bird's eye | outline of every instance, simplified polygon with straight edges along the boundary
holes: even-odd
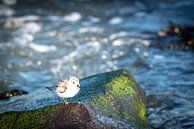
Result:
[[[78,89],[80,86],[81,85],[77,85]]]
[[[75,82],[72,83],[75,84]]]

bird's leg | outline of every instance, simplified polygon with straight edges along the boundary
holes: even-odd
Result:
[[[66,98],[63,98],[65,106],[66,105],[68,105],[68,103]]]

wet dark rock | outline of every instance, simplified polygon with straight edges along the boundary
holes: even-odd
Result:
[[[27,94],[27,92],[22,90],[14,89],[15,90],[5,91],[1,93],[0,94],[0,100],[3,99],[8,99],[13,96],[17,96],[25,94]]]
[[[163,30],[158,33],[159,37],[159,39],[163,42],[158,44],[161,48],[180,49],[193,49],[194,47],[194,27],[192,26],[183,26],[177,25],[173,25]]]
[[[136,128],[129,125],[125,125],[118,122],[110,123],[112,122],[110,118],[109,120],[107,117],[108,120],[104,121],[106,118],[104,118],[104,120],[100,118],[99,114],[92,109],[94,109],[91,105],[76,103],[69,103],[63,105],[58,112],[57,112],[47,120],[44,124],[40,125],[40,128],[49,129],[90,129],[104,129],[104,128],[108,129],[127,128],[134,129]]]
[[[90,114],[88,109],[82,104],[76,103],[70,103],[68,104],[64,104],[59,111],[54,114],[54,115],[49,118],[47,122],[44,122],[46,123],[42,125],[42,128],[55,129],[72,128],[72,129],[81,128],[86,128],[90,126],[92,122],[91,114]],[[94,123],[92,127],[95,127]]]
[[[133,79],[129,72],[125,70],[119,70],[117,71],[109,72],[88,77],[81,80],[81,89],[79,94],[73,98],[67,101],[71,102],[65,105],[62,101],[59,101],[60,98],[53,96],[57,96],[51,90],[45,89],[31,95],[29,94],[19,97],[11,102],[7,103],[0,104],[0,108],[1,112],[8,112],[0,115],[0,123],[2,126],[2,128],[43,128],[55,129],[66,128],[89,129],[93,128],[95,129],[108,128],[106,129],[112,128],[119,129],[128,128],[132,129],[139,128],[150,128],[149,122],[147,118],[146,104],[146,99],[145,95],[143,91]],[[51,94],[50,98],[45,98],[44,93]],[[47,106],[53,103],[50,102],[56,103],[52,106]],[[13,123],[11,124],[5,124],[7,123]]]

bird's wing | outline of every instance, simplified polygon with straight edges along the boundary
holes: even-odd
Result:
[[[66,80],[61,81],[58,85],[57,90],[61,93],[62,93],[66,92],[68,84],[68,81]]]

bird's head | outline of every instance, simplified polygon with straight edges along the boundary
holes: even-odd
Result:
[[[77,86],[75,87],[80,88],[80,86],[79,79],[77,77],[73,76],[69,78],[69,83],[72,85]]]

